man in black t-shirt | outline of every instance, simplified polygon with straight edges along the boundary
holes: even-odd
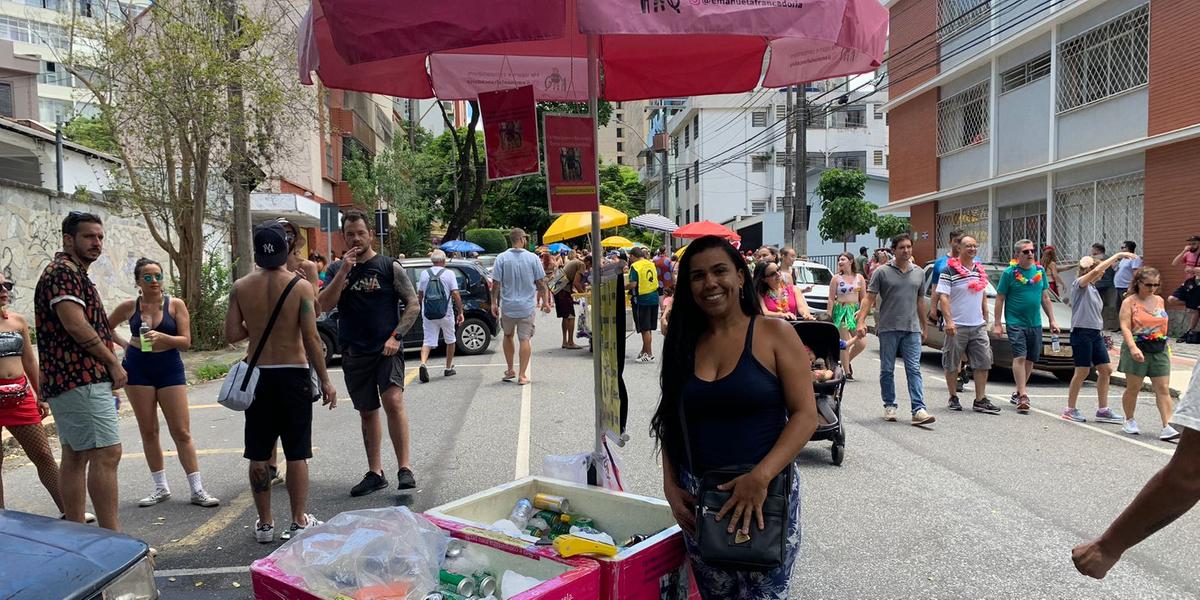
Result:
[[[339,336],[345,380],[354,406],[360,415],[369,468],[361,482],[352,488],[351,496],[362,496],[387,487],[388,483],[383,474],[381,451],[382,429],[377,410],[382,406],[387,416],[388,428],[399,466],[397,477],[399,490],[416,488],[409,455],[409,434],[407,417],[403,406],[404,366],[402,338],[419,316],[420,308],[414,288],[404,268],[394,260],[373,250],[373,229],[364,212],[352,208],[343,214],[342,232],[349,250],[327,270],[328,282],[320,293],[319,299],[323,312],[338,308]],[[403,302],[404,314],[399,314],[398,305]]]

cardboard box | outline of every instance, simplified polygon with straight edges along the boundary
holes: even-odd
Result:
[[[501,544],[461,531],[451,531],[452,536],[466,541],[479,548],[488,560],[489,567],[499,583],[505,570],[511,570],[526,576],[544,579],[543,583],[516,596],[511,600],[590,600],[600,597],[600,574],[597,562],[584,558],[564,559],[556,556],[552,557]],[[270,556],[256,561],[251,566],[254,597],[259,600],[330,600],[306,591],[300,578],[282,572]],[[430,520],[442,526],[436,518]]]
[[[620,551],[614,558],[591,557],[600,564],[601,600],[681,600],[685,598],[698,598],[686,567],[682,535],[665,500],[540,477],[527,477],[430,509],[425,513],[442,527],[488,538],[494,543],[517,547],[546,556],[558,556],[552,546],[533,546],[529,542],[488,531],[487,527],[498,520],[507,518],[517,501],[541,493],[563,496],[569,500],[571,511],[594,519],[597,529],[608,532],[619,545],[635,534],[652,535],[649,539]]]

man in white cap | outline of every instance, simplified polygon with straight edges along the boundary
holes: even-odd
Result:
[[[435,248],[430,257],[433,266],[421,273],[418,284],[418,303],[422,308],[423,328],[423,343],[420,355],[419,379],[423,383],[428,383],[430,379],[426,363],[433,348],[437,347],[440,335],[446,346],[446,361],[443,376],[448,377],[456,374],[453,364],[457,340],[456,333],[456,326],[461,325],[464,320],[461,296],[454,271],[446,267],[447,257],[444,251]]]

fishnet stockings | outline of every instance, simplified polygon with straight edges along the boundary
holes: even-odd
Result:
[[[39,478],[61,513],[63,509],[59,487],[59,471],[58,464],[52,452],[48,437],[42,425],[9,426],[9,431],[18,442],[31,462],[35,465]],[[0,507],[3,507],[3,491],[0,487]]]

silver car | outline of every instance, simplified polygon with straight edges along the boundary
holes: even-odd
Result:
[[[1043,349],[1039,361],[1034,364],[1036,369],[1049,372],[1062,381],[1069,382],[1073,375],[1074,366],[1070,337],[1071,309],[1051,290],[1050,295],[1054,317],[1061,330],[1059,334],[1060,349],[1056,352],[1052,349],[1052,334],[1047,321],[1043,316]],[[983,263],[989,281],[986,291],[989,314],[993,318],[989,325],[989,336],[993,353],[993,367],[1012,369],[1012,351],[1010,343],[1006,336],[997,337],[994,333],[996,287],[1001,275],[1008,265]],[[927,326],[928,335],[925,344],[928,347],[940,350],[943,346],[945,337],[941,326]],[[929,264],[925,266],[926,298],[936,285],[931,285],[933,265]]]

